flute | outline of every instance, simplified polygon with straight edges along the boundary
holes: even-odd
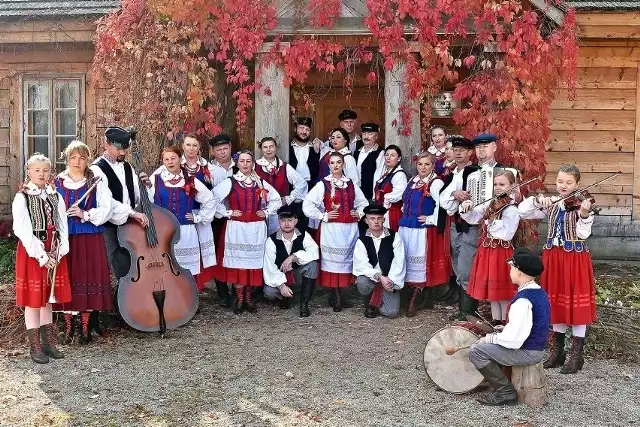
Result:
[[[100,181],[101,181],[102,177],[96,177],[95,181],[92,186],[88,189],[86,193],[70,206],[70,208],[79,206],[79,204],[83,202],[97,186]],[[67,215],[69,215],[68,212]]]

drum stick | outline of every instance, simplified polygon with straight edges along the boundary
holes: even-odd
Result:
[[[470,344],[468,345],[456,347],[454,346],[446,346],[445,349],[445,353],[450,356],[456,353],[457,351],[468,348],[472,345]]]

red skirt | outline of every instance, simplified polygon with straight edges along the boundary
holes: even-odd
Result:
[[[215,274],[217,265],[216,266],[212,266],[205,268],[202,265],[202,260],[201,262],[200,273],[195,276],[194,277],[197,287],[200,292],[205,289],[205,285],[209,282],[215,278]]]
[[[399,229],[399,222],[402,215],[401,204],[395,205],[397,204],[392,204],[388,211],[389,229],[397,233]]]
[[[320,269],[318,280],[318,284],[323,287],[328,288],[345,288],[349,286],[354,283],[355,277],[350,273],[342,273],[326,272]]]
[[[216,245],[216,265],[212,267],[211,266],[213,277],[217,282],[226,282],[226,270],[223,264],[225,242],[226,224],[226,220],[221,225],[219,235],[213,238],[217,238]]]
[[[467,294],[478,300],[500,301],[509,300],[515,295],[517,288],[510,280],[510,268],[506,261],[513,256],[513,248],[499,246],[495,248],[488,248],[480,245],[475,255],[471,271]]]
[[[427,268],[427,280],[426,287],[435,287],[449,282],[450,278],[450,270],[451,268],[450,255],[447,259],[447,252],[445,249],[449,244],[445,234],[438,233],[437,227],[429,227],[427,230],[427,252],[426,256]]]
[[[70,302],[53,306],[53,311],[78,311],[82,312],[94,310],[99,311],[112,311],[112,297],[109,264],[103,234],[77,234],[69,236],[70,253],[64,258],[68,260],[68,267],[70,279],[72,297]]]
[[[213,277],[217,281],[243,286],[262,287],[263,285],[263,269],[243,269],[224,267],[223,264],[225,244],[225,237],[227,224],[226,220],[221,228],[221,230],[216,247],[216,266],[208,267],[211,269]]]
[[[42,308],[48,304],[51,288],[48,282],[47,275],[48,271],[46,267],[40,267],[38,261],[34,258],[29,257],[21,242],[18,242],[16,254],[15,276],[16,278],[16,305],[20,307]],[[63,303],[71,301],[71,288],[70,284],[66,257],[63,257],[59,263],[56,272],[54,294],[58,302]],[[50,248],[50,237],[44,242],[47,252]]]
[[[595,284],[591,258],[589,252],[568,252],[561,248],[555,246],[551,249],[544,249],[543,254],[544,271],[541,276],[541,286],[548,292],[551,308],[551,324],[557,324],[561,323],[569,325],[587,325],[593,323],[596,319]]]

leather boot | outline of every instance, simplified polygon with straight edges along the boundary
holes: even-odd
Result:
[[[283,310],[286,310],[290,308],[290,302],[291,298],[286,297],[282,297],[279,302],[279,308]]]
[[[433,290],[433,288],[424,288],[421,293],[422,293],[423,299],[421,305],[420,303],[420,308],[423,309],[427,309],[429,310],[434,309]]]
[[[458,303],[459,299],[459,286],[456,281],[456,276],[451,276],[446,293],[442,296],[441,300],[443,303],[452,305]]]
[[[256,307],[252,301],[254,289],[252,287],[248,286],[244,286],[243,288],[245,293],[244,298],[244,307],[246,311],[250,313],[254,313],[258,311]]]
[[[583,350],[585,339],[584,337],[578,337],[572,336],[571,346],[568,359],[560,371],[563,374],[573,374],[582,369],[583,365],[584,365]]]
[[[233,301],[233,310],[234,314],[239,314],[243,312],[245,307],[244,302],[244,287],[238,287],[234,286],[235,294],[236,297]]]
[[[40,328],[35,328],[33,329],[28,329],[27,332],[30,348],[30,356],[33,362],[40,364],[45,364],[49,362],[49,358],[43,351],[40,339]]]
[[[98,336],[102,337],[104,336],[104,332],[101,328],[99,319],[100,315],[100,311],[91,311],[90,314],[89,319],[89,323],[90,329],[98,335]]]
[[[304,277],[303,276],[302,281],[300,300],[300,317],[310,317],[310,311],[308,305],[312,297],[316,282],[316,279],[312,279]]]
[[[376,308],[371,306],[370,304],[371,294],[370,294],[363,297],[364,307],[365,307],[364,316],[367,318],[373,318],[377,317],[378,312]]]
[[[56,340],[57,332],[56,327],[51,323],[49,324],[40,326],[40,333],[42,345],[42,349],[45,354],[51,358],[56,359],[60,359],[64,358],[64,354],[61,353],[57,348],[57,338]]]
[[[458,320],[466,320],[466,316],[469,315],[477,316],[476,311],[478,307],[478,301],[473,298],[469,295],[468,295],[466,291],[462,290],[462,303],[461,318]]]
[[[565,361],[566,357],[565,348],[565,333],[553,332],[550,340],[549,353],[548,357],[543,364],[543,368],[555,368],[563,365]]]
[[[79,344],[88,344],[92,342],[92,337],[91,330],[89,326],[89,317],[90,313],[86,312],[81,312],[79,318],[79,325],[80,333]]]
[[[462,290],[463,289],[458,286],[457,292],[458,296],[457,302],[458,304],[458,311],[455,313],[449,316],[449,320],[452,321],[460,320],[462,317],[463,305]]]
[[[220,306],[226,308],[231,307],[231,295],[228,286],[226,282],[221,282],[216,280],[216,289],[218,297],[218,301]]]
[[[517,391],[513,385],[495,362],[490,362],[488,365],[478,370],[483,376],[494,390],[494,391],[490,396],[477,399],[483,405],[493,406],[512,405],[517,404],[518,400]]]
[[[74,316],[70,313],[64,313],[65,332],[64,339],[64,343],[68,345],[72,343],[75,332],[74,321]]]
[[[406,316],[409,317],[414,317],[416,314],[416,300],[421,291],[421,289],[417,287],[412,287],[407,310]]]

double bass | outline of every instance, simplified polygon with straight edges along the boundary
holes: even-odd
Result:
[[[163,337],[167,329],[172,329],[182,326],[191,320],[196,312],[199,300],[196,284],[190,271],[179,266],[174,256],[174,246],[180,239],[180,229],[177,219],[171,212],[152,203],[139,175],[140,203],[136,206],[136,210],[146,215],[149,221],[147,228],[130,219],[118,229],[118,238],[120,245],[128,251],[131,261],[128,273],[119,280],[117,295],[118,307],[123,320],[134,329],[145,332],[159,332]],[[131,131],[131,148],[136,170],[141,171],[141,160],[138,145],[135,139],[135,131]]]

